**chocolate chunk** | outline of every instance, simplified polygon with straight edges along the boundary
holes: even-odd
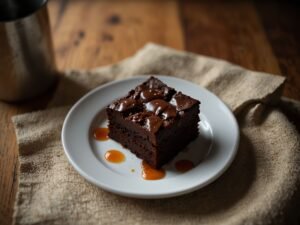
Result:
[[[163,123],[163,120],[159,117],[152,114],[154,113],[148,112],[140,112],[127,117],[126,119],[139,124],[146,129],[153,133],[156,133],[159,129]]]
[[[171,104],[175,106],[177,111],[180,111],[188,109],[192,107],[193,105],[201,103],[199,101],[181,93],[182,92],[177,92],[172,98],[170,102]]]
[[[161,99],[155,99],[157,100],[153,100],[145,104],[145,109],[150,112],[153,112],[156,116],[162,115],[163,118],[166,119],[173,117],[176,117],[176,109],[172,105],[165,101]]]
[[[146,122],[144,126],[147,129],[151,132],[154,133],[156,133],[159,129],[163,123],[163,120],[157,116],[153,115],[150,116],[146,118]]]
[[[154,99],[163,98],[164,96],[164,92],[162,90],[154,89],[149,89],[141,91],[140,95],[140,99],[141,98],[143,102],[148,102]]]
[[[160,81],[152,77],[150,79],[135,88],[134,93],[132,93],[134,99],[138,99],[142,102],[148,102],[154,99],[159,99],[159,98],[163,99],[167,101],[170,100],[171,96],[176,92],[175,89],[169,87]]]
[[[123,98],[125,99],[120,99],[120,100],[110,105],[110,108],[120,112],[124,112],[137,106],[137,103],[135,99],[129,98]]]

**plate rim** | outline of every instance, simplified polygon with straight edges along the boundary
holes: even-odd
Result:
[[[224,101],[223,101],[217,96],[212,92],[201,86],[188,80],[176,77],[165,75],[136,75],[131,77],[123,79],[111,81],[97,87],[91,90],[84,95],[79,99],[76,102],[69,110],[64,120],[61,132],[61,139],[64,152],[69,162],[73,167],[84,179],[100,188],[109,192],[117,194],[123,196],[144,199],[157,199],[168,198],[177,196],[189,193],[199,189],[213,182],[219,178],[230,166],[235,158],[237,153],[240,139],[240,131],[237,120],[231,110]],[[92,95],[97,92],[104,88],[131,80],[141,79],[145,80],[151,76],[154,76],[158,78],[171,79],[198,87],[200,90],[205,92],[217,99],[227,111],[230,117],[235,130],[237,132],[235,137],[236,141],[232,149],[232,153],[230,157],[224,166],[212,177],[201,183],[197,185],[180,191],[167,193],[157,194],[146,193],[140,194],[136,194],[133,192],[121,191],[114,189],[102,182],[96,180],[87,173],[75,162],[70,154],[70,152],[67,148],[65,141],[66,126],[70,118],[74,111],[78,108],[80,104]]]

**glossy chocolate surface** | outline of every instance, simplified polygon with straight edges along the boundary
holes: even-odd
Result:
[[[135,123],[140,124],[144,128],[152,133],[156,133],[162,127],[168,126],[174,120],[179,117],[183,117],[184,113],[196,104],[199,104],[199,101],[185,95],[166,85],[159,80],[154,77],[150,77],[147,81],[130,91],[126,97],[121,99],[117,100],[107,107],[111,109],[121,112],[126,120],[130,120]]]
[[[181,93],[170,87],[154,77],[150,77],[147,81],[139,85],[132,90],[125,96],[115,101],[107,107],[106,111],[109,122],[108,126],[109,130],[108,136],[119,143],[125,148],[130,150],[134,154],[145,162],[142,167],[144,179],[158,179],[162,178],[164,174],[159,170],[153,170],[153,168],[159,169],[177,155],[185,146],[198,137],[199,132],[198,127],[199,119],[199,101]],[[191,163],[183,162],[178,165],[183,172],[192,168]]]

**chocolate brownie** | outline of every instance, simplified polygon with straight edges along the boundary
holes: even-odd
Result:
[[[176,156],[185,146],[198,136],[199,108],[200,102],[168,86],[158,79],[154,77],[150,77],[149,79],[129,92],[126,96],[115,101],[108,106],[106,110],[109,122],[109,137],[118,142],[128,149],[138,157],[146,161],[151,166],[155,168],[159,168]]]

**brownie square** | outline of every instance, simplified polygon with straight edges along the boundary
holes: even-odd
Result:
[[[128,149],[138,157],[146,161],[151,166],[155,168],[159,168],[176,156],[183,148],[198,136],[199,108],[200,102],[168,86],[158,79],[154,77],[150,77],[149,79],[129,92],[126,96],[119,99],[110,104],[106,109],[107,116],[109,121],[109,137],[118,142]]]

